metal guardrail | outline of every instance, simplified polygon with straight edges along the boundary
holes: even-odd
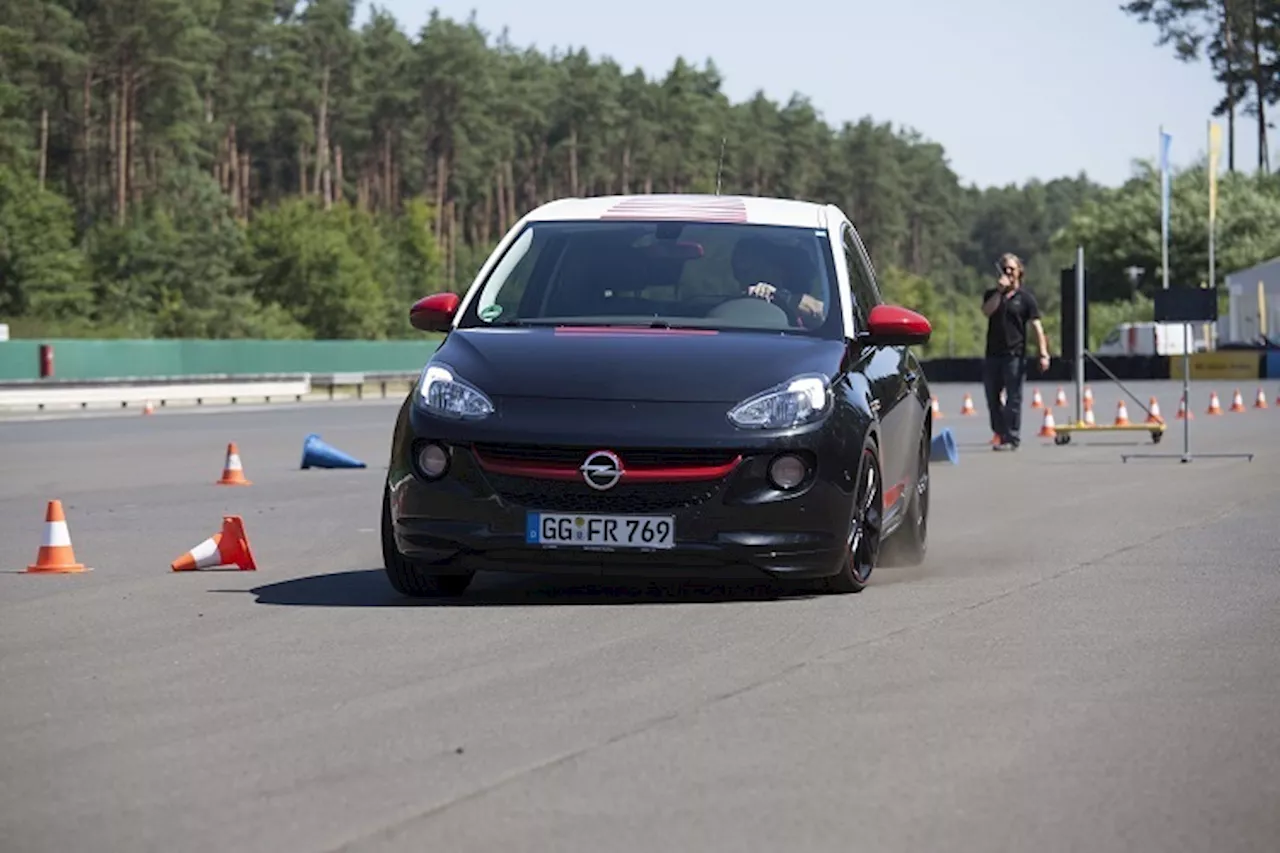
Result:
[[[40,411],[52,406],[77,406],[87,408],[90,403],[120,403],[121,407],[148,402],[161,406],[171,401],[192,401],[201,406],[206,399],[227,400],[234,404],[246,399],[269,402],[276,398],[298,401],[318,390],[327,392],[329,399],[335,399],[339,388],[353,388],[358,399],[366,399],[366,388],[376,385],[382,398],[386,398],[391,386],[412,384],[421,373],[414,371],[255,374],[251,375],[222,374],[162,377],[126,377],[60,380],[56,378],[0,381],[0,409],[33,407]]]
[[[355,387],[357,399],[365,399],[365,386],[376,385],[380,388],[380,396],[385,399],[388,395],[388,384],[412,384],[421,374],[420,370],[412,371],[366,372],[342,372],[323,374],[312,374],[312,386],[318,388],[327,388],[330,400],[334,398],[336,387]]]

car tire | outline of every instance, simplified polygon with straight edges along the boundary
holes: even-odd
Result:
[[[887,567],[917,566],[924,562],[928,548],[928,524],[930,489],[929,467],[930,453],[930,435],[927,429],[921,431],[917,475],[906,517],[900,527],[885,541],[880,564]]]
[[[852,515],[846,539],[846,554],[837,573],[824,581],[827,592],[840,594],[857,593],[864,589],[879,559],[881,545],[880,534],[883,521],[883,486],[878,447],[869,435],[864,441],[858,464],[853,494]]]
[[[391,520],[389,488],[384,487],[383,494],[381,528],[381,544],[386,575],[392,587],[400,594],[416,598],[433,598],[459,596],[466,590],[474,578],[474,572],[442,574],[432,573],[422,565],[403,556],[396,545]]]

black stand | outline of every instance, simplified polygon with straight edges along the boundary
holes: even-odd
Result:
[[[1184,419],[1183,450],[1181,454],[1147,454],[1139,453],[1122,455],[1122,461],[1127,463],[1129,458],[1178,458],[1184,465],[1196,458],[1244,458],[1252,462],[1253,453],[1210,453],[1192,454],[1190,447],[1189,425],[1191,418],[1190,398],[1191,346],[1190,326],[1195,322],[1215,322],[1218,317],[1216,288],[1175,288],[1158,291],[1155,296],[1154,319],[1158,322],[1178,322],[1183,324],[1184,332],[1183,377],[1183,401],[1187,415]]]

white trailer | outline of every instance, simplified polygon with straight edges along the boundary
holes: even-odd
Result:
[[[1229,300],[1229,309],[1226,317],[1220,317],[1218,327],[1219,343],[1252,342],[1264,336],[1275,337],[1280,333],[1280,256],[1250,268],[1230,273],[1224,277]]]
[[[1095,355],[1181,355],[1185,351],[1187,334],[1184,324],[1142,321],[1121,323],[1114,327],[1096,350]],[[1192,324],[1190,336],[1191,349],[1193,353],[1210,349],[1206,328],[1200,324]]]

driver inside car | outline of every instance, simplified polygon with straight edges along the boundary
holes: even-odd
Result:
[[[733,252],[731,262],[734,275],[745,288],[747,295],[779,304],[804,325],[818,325],[823,321],[825,310],[824,303],[807,292],[815,276],[813,265],[808,256],[774,241],[755,237],[747,237],[738,242]]]

